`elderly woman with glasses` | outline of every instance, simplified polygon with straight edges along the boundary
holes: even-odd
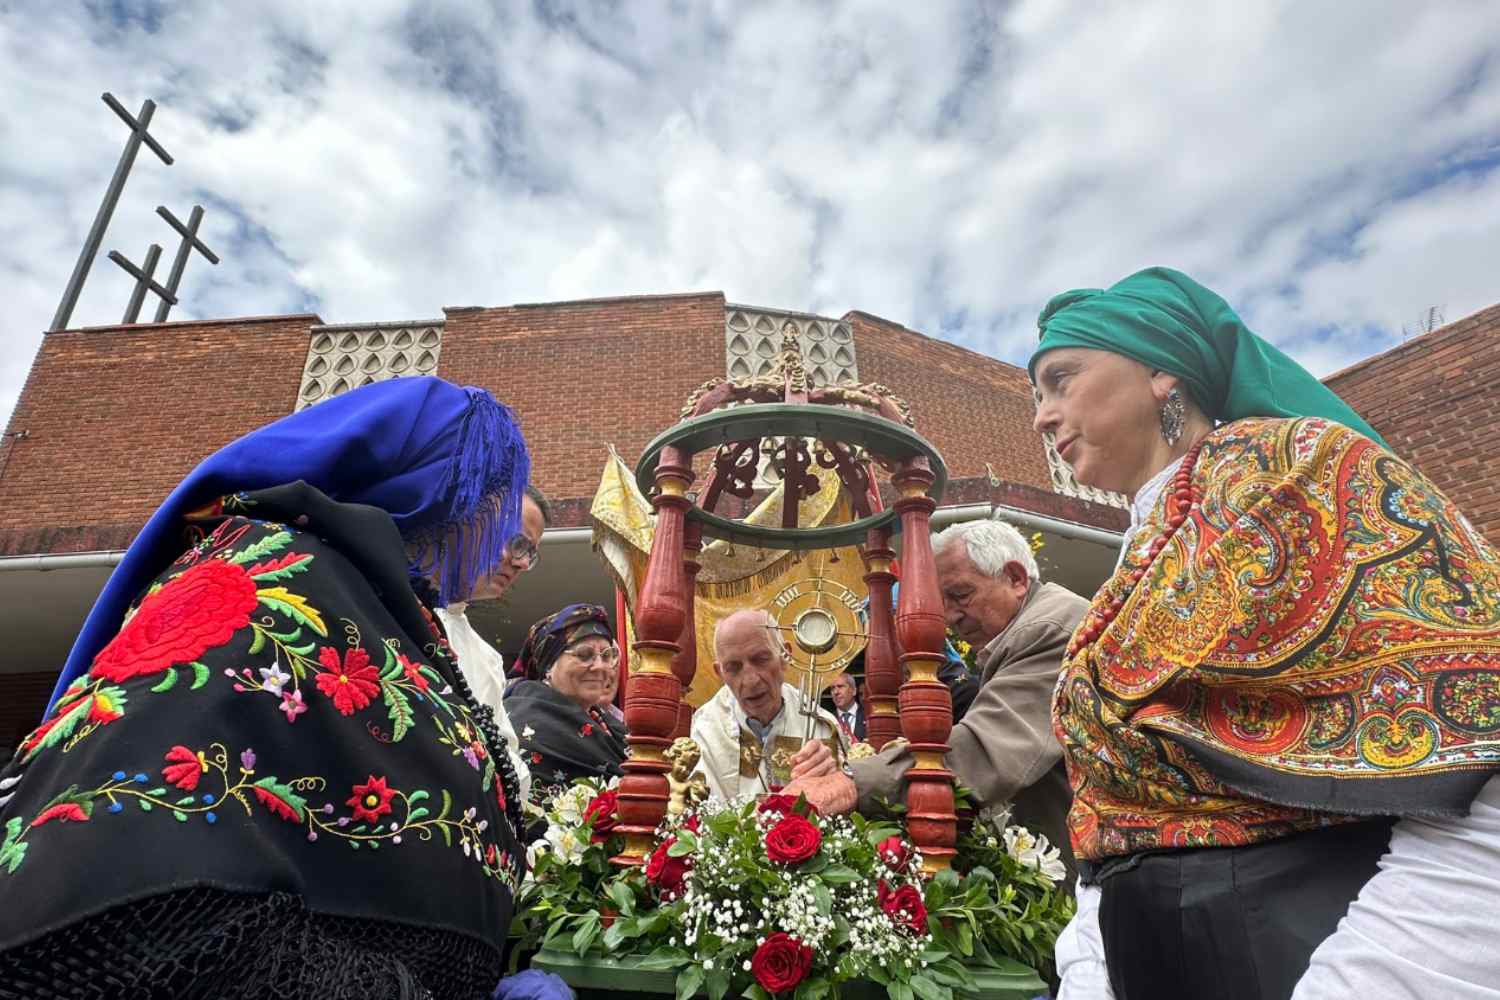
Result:
[[[1500,996],[1492,926],[1500,892],[1500,555],[1426,477],[1392,452],[1358,415],[1295,362],[1250,331],[1224,300],[1179,271],[1153,267],[1104,290],[1080,289],[1055,296],[1040,316],[1041,341],[1029,364],[1038,399],[1036,429],[1051,436],[1081,482],[1131,497],[1131,521],[1119,562],[1071,639],[1054,696],[1053,717],[1074,796],[1068,822],[1080,873],[1078,914],[1057,943],[1064,997],[1301,1000],[1354,996],[1475,998]]]
[[[513,672],[524,678],[512,687],[504,704],[519,735],[521,754],[532,774],[531,801],[541,804],[575,779],[586,777],[618,778],[626,754],[625,729],[600,708],[618,667],[619,649],[603,607],[574,603],[532,625]]]

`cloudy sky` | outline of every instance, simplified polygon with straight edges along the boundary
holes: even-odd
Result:
[[[315,311],[331,323],[440,316],[441,307],[722,288],[729,300],[837,315],[856,307],[1013,362],[1024,359],[1040,304],[1065,287],[1106,284],[1143,265],[1174,264],[1219,289],[1263,332],[1321,375],[1394,345],[1434,305],[1452,320],[1500,301],[1500,7],[1492,2],[1041,2],[988,3],[508,2],[174,4],[0,0],[0,267],[8,292],[0,370],[0,416],[9,414],[118,156],[126,129],[98,99],[108,89],[134,112],[148,96],[159,104],[152,131],[178,161],[168,168],[143,149],[104,245],[139,261],[152,241],[176,247],[153,208],[206,206],[205,237],[224,263],[191,262],[175,319]],[[71,325],[118,323],[131,282],[101,254]]]

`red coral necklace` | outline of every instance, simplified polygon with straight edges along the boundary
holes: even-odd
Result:
[[[1071,638],[1066,657],[1071,658],[1098,638],[1119,614],[1127,597],[1141,580],[1146,570],[1185,521],[1194,504],[1198,500],[1191,483],[1191,478],[1203,441],[1199,440],[1185,455],[1169,486],[1168,513],[1165,531],[1151,542],[1147,560],[1130,571],[1127,584],[1104,607],[1092,609]]]

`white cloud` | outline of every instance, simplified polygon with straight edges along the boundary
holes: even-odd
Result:
[[[733,300],[834,313],[860,307],[1013,361],[1024,360],[1036,309],[1056,290],[1110,282],[1141,266],[1167,262],[1195,273],[1239,305],[1252,324],[1321,374],[1393,343],[1428,305],[1443,305],[1451,319],[1500,299],[1491,262],[1500,256],[1500,18],[1488,0],[1347,5],[1018,2],[1014,4],[535,4],[278,3],[256,5],[143,6],[128,25],[81,6],[38,5],[0,10],[0,269],[8,280],[7,349],[0,359],[0,412],[9,412],[117,157],[125,130],[96,99],[110,89],[133,111],[147,95],[161,104],[152,130],[178,159],[169,169],[143,151],[104,245],[139,260],[153,239],[172,252],[174,237],[152,213],[159,202],[184,218],[195,200],[208,206],[204,235],[225,263],[190,263],[179,318],[318,309],[329,322],[436,316],[441,306],[720,288]],[[100,257],[73,325],[118,322],[131,282]]]

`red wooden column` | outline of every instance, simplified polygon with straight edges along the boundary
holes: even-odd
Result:
[[[685,694],[690,690],[697,668],[697,643],[695,605],[695,580],[701,568],[699,560],[702,547],[702,528],[699,522],[689,521],[685,525],[684,546],[684,571],[686,582],[686,598],[685,623],[678,642],[680,648],[671,661],[671,669],[681,686],[681,693]],[[674,738],[689,737],[693,707],[685,701],[679,701],[676,727],[673,734]]]
[[[935,480],[925,457],[906,460],[892,479],[900,495],[894,506],[901,516],[903,536],[902,576],[896,620],[896,632],[908,678],[899,695],[901,725],[916,761],[907,775],[907,833],[923,855],[923,870],[929,875],[950,866],[957,836],[952,773],[944,765],[953,718],[950,692],[937,676],[944,658],[945,622],[929,534],[930,517],[937,503],[926,493]]]
[[[684,529],[689,502],[686,493],[693,479],[690,455],[670,445],[661,452],[655,482],[658,491],[652,502],[657,514],[657,524],[644,582],[635,607],[634,667],[627,690],[625,709],[631,753],[623,765],[625,774],[618,787],[619,831],[627,838],[624,853],[612,859],[618,865],[641,864],[652,848],[655,831],[666,812],[669,796],[667,751],[676,730],[683,686],[671,668],[687,616],[689,597],[684,562]]]
[[[898,711],[898,694],[901,684],[901,672],[895,644],[891,596],[895,577],[891,570],[895,554],[890,545],[891,533],[889,528],[879,528],[868,531],[865,557],[866,573],[863,578],[869,594],[868,639],[865,651],[865,679],[868,695],[867,741],[878,751],[891,740],[901,735],[901,723]]]

